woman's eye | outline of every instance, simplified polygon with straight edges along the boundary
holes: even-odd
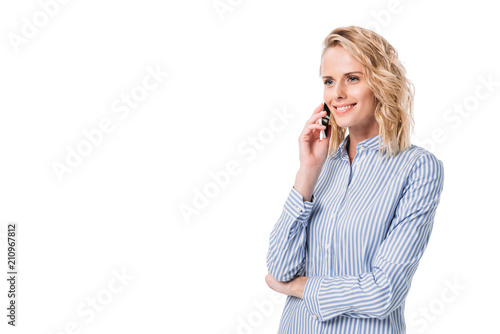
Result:
[[[359,81],[359,78],[354,76],[350,76],[349,78],[348,76],[348,81],[351,82]],[[325,85],[329,85],[334,81],[330,80],[325,80],[324,83]],[[352,79],[354,80],[351,80]]]

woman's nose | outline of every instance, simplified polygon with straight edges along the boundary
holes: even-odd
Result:
[[[334,93],[334,98],[338,100],[343,99],[345,99],[345,92],[344,88],[342,84],[337,84],[334,89],[333,95]]]

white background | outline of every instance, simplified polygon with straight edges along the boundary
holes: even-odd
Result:
[[[335,27],[353,24],[372,29],[384,36],[397,50],[416,88],[414,143],[428,148],[445,164],[445,183],[430,242],[414,277],[405,307],[408,333],[478,333],[497,328],[499,291],[496,277],[498,257],[498,134],[500,91],[500,50],[497,39],[500,26],[497,13],[487,0],[470,3],[419,1],[221,1],[231,9],[219,14],[212,1],[67,1],[23,44],[12,43],[13,36],[21,36],[27,21],[44,20],[40,3],[33,0],[1,2],[0,123],[0,269],[1,333],[276,333],[285,299],[277,301],[264,281],[269,235],[279,216],[299,165],[297,138],[314,108],[322,102],[323,85],[318,75],[322,41]],[[18,327],[7,326],[6,227],[9,222],[18,222]],[[79,164],[59,180],[52,163],[65,163],[69,147],[74,149],[86,139],[82,132],[96,129],[104,118],[115,125]],[[234,160],[240,169],[198,212],[187,219],[181,214],[181,205],[192,206],[196,194],[213,181],[209,174],[223,171]],[[123,120],[112,105],[141,85],[150,68],[169,73]],[[276,111],[292,113],[294,117],[252,156],[237,149],[251,147],[249,137],[263,135]],[[475,98],[476,91],[488,93],[481,79],[496,82],[486,98]],[[124,271],[130,277],[125,286],[114,280],[114,273]],[[101,311],[92,311],[89,302],[96,297]],[[274,306],[267,313],[257,306],[261,303]],[[465,113],[446,112],[458,104]],[[432,139],[434,130],[441,133],[439,142]],[[462,287],[453,291],[448,288],[456,283]]]

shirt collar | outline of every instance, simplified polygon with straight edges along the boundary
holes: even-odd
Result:
[[[361,148],[377,151],[379,150],[379,135],[377,135],[370,138],[364,140],[357,144],[356,149],[357,153]],[[339,146],[337,152],[333,158],[335,159],[339,156],[343,156],[348,154],[346,147],[350,139],[350,135],[348,134]]]

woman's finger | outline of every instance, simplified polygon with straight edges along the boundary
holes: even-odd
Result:
[[[309,129],[311,131],[316,129],[321,130],[327,129],[325,128],[327,127],[321,124],[315,123],[312,124],[307,124],[307,129]]]
[[[318,120],[326,115],[326,111],[321,111],[317,113],[316,113],[313,115],[311,117],[306,123],[307,124],[312,124],[317,122]]]

